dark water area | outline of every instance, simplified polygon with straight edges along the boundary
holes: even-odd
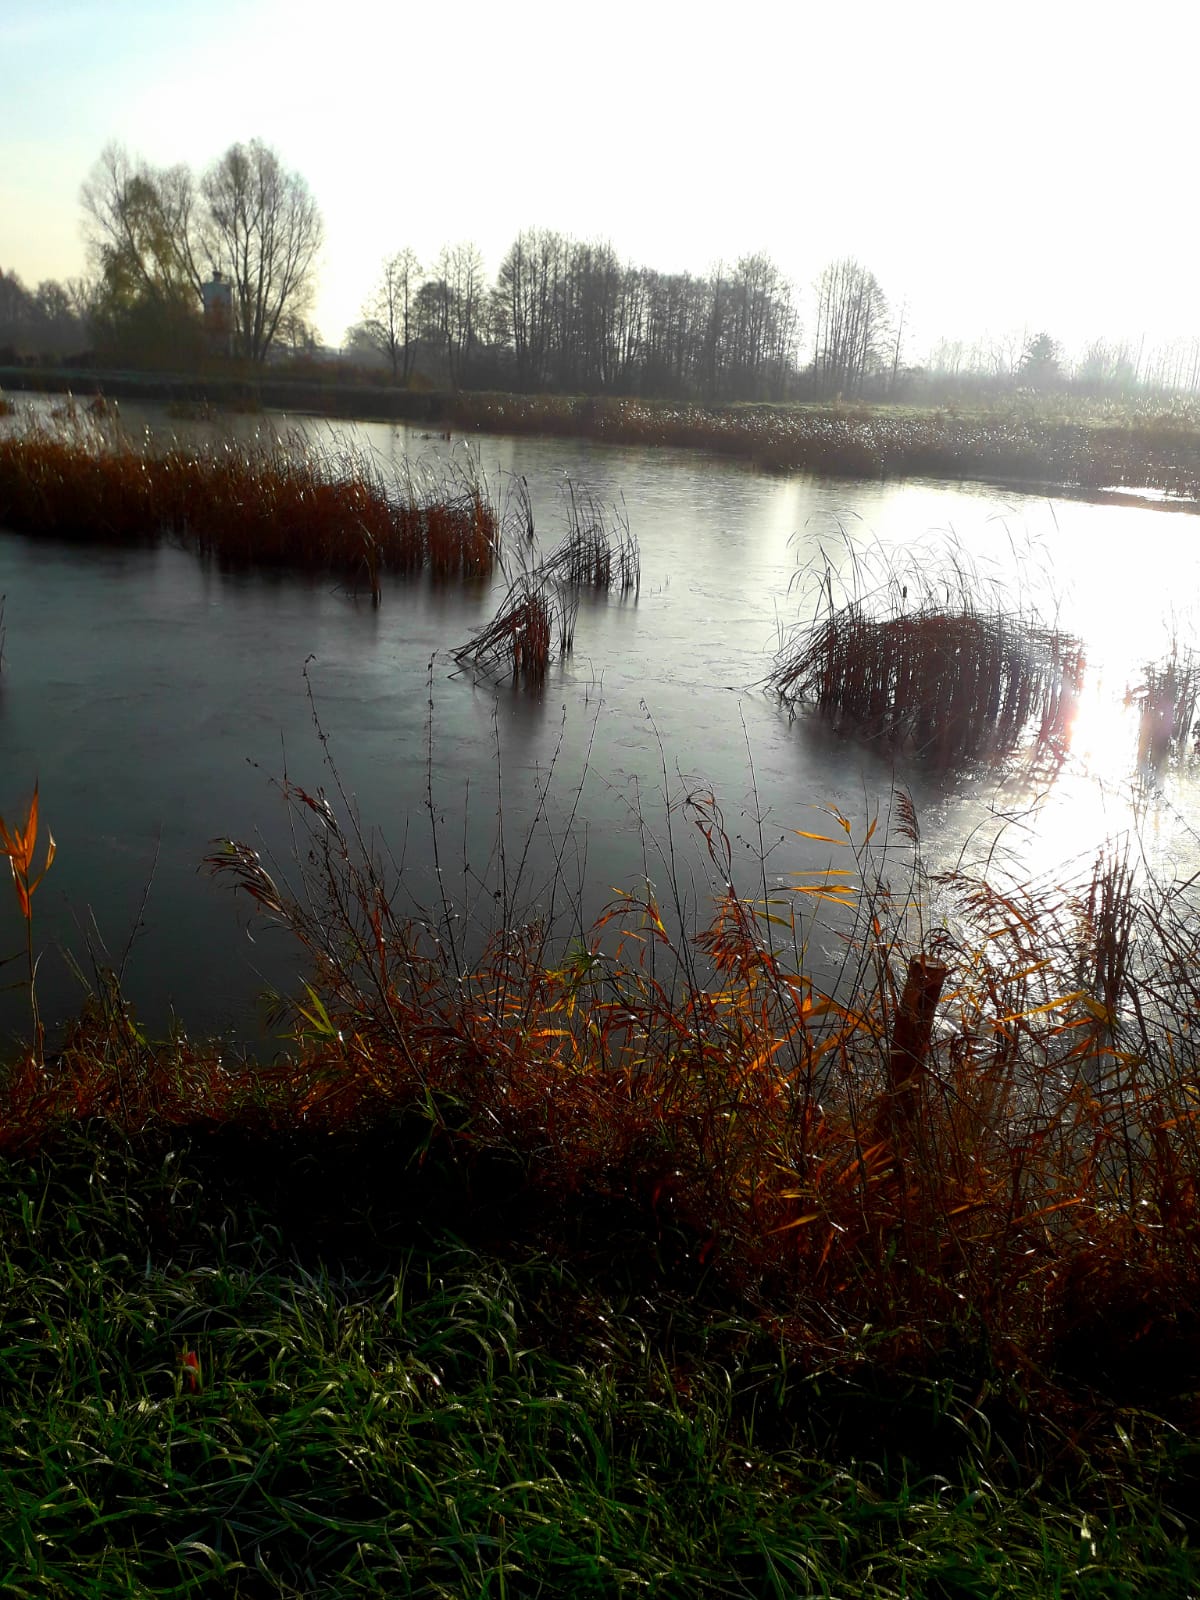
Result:
[[[366,829],[393,852],[410,903],[432,906],[444,885],[465,916],[495,917],[501,820],[508,877],[525,858],[516,914],[546,911],[557,870],[589,914],[648,876],[665,897],[672,872],[696,910],[717,882],[683,798],[712,790],[722,807],[741,887],[788,884],[799,871],[852,862],[796,831],[830,832],[826,807],[837,807],[861,834],[899,781],[913,792],[933,858],[949,858],[1011,817],[1030,871],[1050,871],[1134,823],[1164,872],[1197,865],[1195,779],[1185,765],[1132,804],[1120,689],[1146,660],[1195,633],[1190,597],[1200,593],[1195,522],[1144,508],[1055,501],[967,485],[843,483],[764,475],[687,452],[633,450],[578,441],[432,440],[397,427],[302,424],[319,440],[351,438],[387,463],[443,460],[485,475],[502,499],[515,473],[526,477],[544,550],[562,537],[567,479],[622,507],[642,550],[639,595],[583,601],[572,654],[535,694],[456,673],[451,653],[494,613],[504,581],[466,589],[387,580],[380,609],[326,579],[221,571],[178,549],[122,550],[0,534],[0,592],[7,596],[0,698],[0,812],[13,823],[39,780],[43,820],[57,838],[60,855],[34,900],[43,1014],[52,1025],[77,1011],[82,995],[64,951],[86,968],[95,924],[139,1014],[154,1033],[176,1012],[194,1035],[225,1031],[267,1047],[256,996],[265,987],[296,988],[304,961],[285,936],[249,923],[249,903],[200,868],[215,836],[243,838],[288,864],[294,844],[276,778],[333,790],[328,754]],[[782,633],[813,600],[812,585],[793,581],[821,547],[841,569],[935,540],[968,554],[991,584],[1039,604],[1090,640],[1100,669],[1072,759],[1054,781],[930,774],[783,712],[762,689]],[[21,918],[6,893],[0,897],[0,955],[21,949]],[[24,997],[2,996],[0,1036],[28,1032]],[[835,930],[815,929],[812,959],[837,964]],[[126,427],[171,428],[160,412],[124,410]],[[435,872],[431,798],[442,871]]]

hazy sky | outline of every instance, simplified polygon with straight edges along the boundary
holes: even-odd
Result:
[[[827,260],[851,253],[873,269],[893,304],[908,300],[918,339],[1044,327],[1071,346],[1099,334],[1200,334],[1196,187],[1199,11],[1188,5],[956,0],[839,0],[711,7],[654,0],[464,0],[340,0],[0,0],[0,264],[30,283],[83,270],[78,189],[108,139],[161,166],[184,160],[200,170],[235,140],[261,136],[306,177],[325,215],[327,237],[314,320],[330,343],[356,318],[384,254],[408,244],[428,263],[442,245],[474,239],[492,272],[519,228],[537,225],[611,242],[623,259],[660,268],[701,270],[763,248],[801,287],[804,326],[812,325],[810,286]]]

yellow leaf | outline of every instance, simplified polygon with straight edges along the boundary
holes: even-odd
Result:
[[[1026,1010],[1012,1013],[998,1019],[1001,1024],[1051,1012],[1062,1008],[1076,1001],[1087,999],[1085,991],[1075,991]]]
[[[772,1234],[787,1231],[810,1224],[820,1218],[821,1213],[810,1213],[773,1229]]]

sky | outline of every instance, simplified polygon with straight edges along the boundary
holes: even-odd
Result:
[[[386,254],[410,245],[427,265],[444,245],[476,242],[492,275],[519,230],[536,226],[610,243],[625,262],[697,273],[762,249],[798,284],[803,325],[813,328],[813,285],[826,262],[850,254],[872,270],[913,333],[905,354],[920,360],[934,340],[1047,332],[1073,350],[1093,339],[1200,335],[1195,84],[1200,8],[1149,0],[1131,8],[1053,0],[986,5],[976,0],[855,0],[702,6],[658,0],[462,0],[340,0],[0,0],[0,266],[27,282],[80,275],[86,266],[78,192],[106,142],[118,141],[157,167],[186,161],[199,173],[233,142],[260,136],[306,179],[326,219],[314,323],[332,345],[359,316]]]

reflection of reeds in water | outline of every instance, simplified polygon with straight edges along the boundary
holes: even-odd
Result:
[[[1197,728],[1197,713],[1200,706],[1200,664],[1190,651],[1176,651],[1164,662],[1147,664],[1144,670],[1144,683],[1128,697],[1139,711],[1138,764],[1144,767],[1161,767],[1172,752],[1183,753]]]
[[[1039,747],[1064,741],[1083,672],[1082,646],[1070,637],[1010,616],[931,608],[879,618],[869,615],[862,602],[854,601],[823,619],[795,645],[778,657],[769,683],[785,704],[810,703],[827,719],[869,737],[907,745],[941,763],[1012,750],[1031,724]]]

